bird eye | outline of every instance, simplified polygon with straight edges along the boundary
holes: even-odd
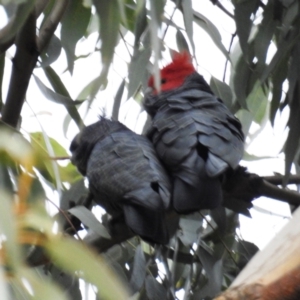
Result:
[[[166,83],[166,79],[161,79],[161,84],[162,84]]]

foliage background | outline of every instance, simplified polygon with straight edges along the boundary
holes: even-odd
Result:
[[[299,2],[295,0],[277,0],[211,1],[212,10],[224,17],[225,36],[207,17],[207,6],[198,5],[190,0],[165,1],[161,0],[100,0],[88,1],[72,0],[1,0],[0,4],[7,14],[8,22],[0,31],[0,105],[1,115],[0,140],[0,231],[1,256],[0,299],[93,299],[98,290],[98,299],[125,299],[129,293],[132,299],[172,299],[176,297],[183,299],[211,299],[222,290],[226,289],[257,249],[255,245],[244,240],[237,234],[239,226],[238,214],[249,215],[251,200],[263,194],[295,205],[299,204],[299,195],[288,191],[282,196],[280,186],[299,182],[298,176],[289,176],[292,165],[299,171],[299,102],[300,84]],[[285,169],[285,175],[266,178],[274,185],[274,189],[254,191],[250,198],[245,192],[240,195],[229,194],[226,207],[182,217],[179,231],[167,247],[152,247],[131,234],[126,228],[112,228],[103,210],[86,207],[87,190],[80,175],[68,160],[57,160],[68,156],[67,143],[61,141],[63,135],[71,139],[74,132],[103,112],[139,130],[146,118],[145,113],[140,115],[136,125],[131,120],[137,115],[149,74],[153,72],[159,83],[159,66],[170,60],[170,50],[188,50],[195,58],[195,63],[210,82],[212,89],[241,120],[246,138],[246,147],[258,138],[269,121],[274,126],[283,121],[282,112],[286,115],[288,131],[282,137]],[[210,66],[205,64],[208,56],[215,56],[219,72],[210,77]],[[207,33],[211,41],[201,44],[195,34],[199,27]],[[44,108],[55,110],[50,128],[42,122],[49,118]],[[252,161],[261,159],[245,151],[244,160]],[[36,98],[35,85],[43,96]],[[100,63],[95,65],[91,57],[98,57]],[[94,253],[84,245],[92,245]],[[109,93],[112,89],[114,93],[113,99]],[[77,240],[72,239],[67,235],[74,235]]]

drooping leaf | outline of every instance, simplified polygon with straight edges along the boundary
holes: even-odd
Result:
[[[261,124],[264,118],[266,117],[268,101],[268,95],[265,94],[260,83],[261,82],[257,82],[252,91],[248,96],[246,100],[246,104],[248,108],[248,110],[241,110],[237,113],[237,117],[238,117],[242,124],[244,134],[247,136],[251,125],[254,120],[257,124]]]
[[[97,13],[100,19],[100,28],[99,30],[101,42],[101,54],[103,67],[102,74],[107,74],[108,70],[113,58],[114,54],[114,49],[116,45],[117,41],[120,23],[120,9],[118,0],[92,0],[96,8]]]
[[[182,0],[181,3],[183,11],[183,15],[186,31],[188,37],[191,45],[192,47],[193,54],[195,54],[195,47],[193,33],[193,16],[192,1],[190,0]]]
[[[269,46],[276,28],[276,20],[274,20],[273,13],[274,8],[273,6],[273,2],[271,1],[270,0],[264,10],[263,16],[263,20],[259,26],[257,34],[253,42],[254,42],[254,46],[255,56],[257,57],[259,65],[260,64],[265,64],[265,62]]]
[[[141,79],[142,79],[147,70],[146,67],[151,55],[151,48],[147,47],[141,50],[136,50],[132,58],[131,62],[129,66],[129,72],[128,77],[129,81],[128,88],[128,93],[127,98],[129,99],[134,94],[141,83]]]
[[[236,99],[241,106],[242,108],[247,109],[247,105],[246,101],[248,86],[249,80],[252,72],[248,65],[243,56],[241,56],[238,61],[234,71],[233,78],[233,83]]]
[[[118,120],[119,112],[120,107],[122,98],[124,92],[125,84],[125,79],[123,79],[123,81],[121,83],[120,87],[119,87],[114,99],[114,103],[112,113],[112,119],[114,120]]]
[[[136,5],[135,2],[132,0],[128,0],[124,1],[122,0],[118,0],[120,7],[123,7],[123,10],[119,11],[121,12],[121,24],[127,29],[132,32],[134,32],[135,24],[135,15],[136,17],[135,10]]]
[[[34,9],[35,1],[33,0],[29,0],[27,1],[20,1],[14,14],[10,19],[8,23],[1,31],[2,31],[0,43],[0,47],[16,36],[18,32],[22,27],[27,19],[27,18],[32,11],[33,7]]]
[[[138,8],[137,6],[135,23],[134,32],[135,39],[134,44],[134,48],[136,49],[140,48],[138,47],[139,45],[140,39],[143,33],[146,29],[147,25],[147,12],[145,4],[146,4],[144,0],[139,1],[141,2],[139,7]]]
[[[142,287],[144,283],[146,276],[146,259],[143,251],[141,246],[139,245],[136,249],[135,255],[134,257],[133,268],[130,281],[130,285],[133,291],[134,292],[135,292],[139,291]]]
[[[61,42],[55,34],[52,36],[48,45],[44,52],[45,53],[41,55],[42,58],[41,67],[45,67],[50,65],[57,60],[61,53],[61,51],[62,47]]]
[[[162,285],[154,278],[150,275],[149,274],[146,278],[146,292],[149,299],[149,300],[166,299],[167,299],[167,292],[163,285]]]
[[[0,55],[0,112],[2,109],[3,104],[2,91],[3,77],[5,65],[5,54],[3,53],[1,54]]]
[[[62,81],[58,75],[51,66],[50,66],[43,68],[44,71],[55,92],[64,96],[71,99],[70,95],[64,85]],[[71,117],[74,121],[80,130],[84,126],[83,122],[75,106],[73,105],[66,104],[65,107]]]
[[[72,75],[73,74],[75,55],[75,48],[77,43],[84,35],[87,29],[90,20],[91,14],[91,8],[84,7],[81,0],[73,0],[70,1],[67,9],[61,22],[62,26],[61,27],[61,42],[64,49],[67,57],[68,69]]]
[[[260,80],[263,82],[271,75],[275,68],[279,65],[281,60],[289,53],[294,45],[298,40],[300,35],[297,31],[298,30],[291,30],[289,35],[281,41],[277,48],[277,50],[271,61],[262,74]]]
[[[177,46],[179,50],[179,52],[181,52],[185,51],[189,52],[189,49],[188,44],[182,32],[178,29],[176,33],[176,40]]]
[[[150,0],[150,15],[151,19],[149,22],[150,31],[151,35],[151,42],[152,50],[154,53],[154,63],[153,67],[154,83],[155,88],[159,91],[160,91],[160,75],[158,62],[160,57],[161,44],[161,40],[158,36],[158,30],[159,32],[161,26],[163,13],[164,11],[165,1],[163,0]]]
[[[111,237],[109,233],[105,227],[99,222],[92,212],[85,207],[83,206],[76,206],[68,210],[71,214],[75,216],[85,225],[90,229],[99,235],[107,239],[110,239]]]
[[[80,291],[79,283],[79,279],[74,276],[72,276],[69,274],[67,274],[54,266],[51,266],[50,271],[51,272],[51,276],[56,283],[61,287],[70,299],[75,300],[82,300],[81,289]]]
[[[33,75],[36,82],[41,91],[47,99],[56,103],[70,106],[73,105],[81,104],[84,100],[76,100],[74,101],[70,98],[54,92],[45,85],[37,76]]]
[[[218,259],[211,254],[211,253],[207,251],[208,250],[201,245],[200,245],[197,250],[197,254],[207,274],[208,279],[208,283],[206,285],[197,296],[200,297],[206,297],[208,296],[213,297],[220,292],[222,284],[222,276],[223,278],[222,271],[222,259]]]
[[[128,295],[126,288],[121,283],[117,277],[107,265],[107,264],[100,256],[89,250],[86,246],[79,242],[68,238],[61,238],[53,237],[46,243],[45,247],[54,263],[56,265],[70,273],[78,272],[80,277],[96,286],[103,299],[111,300],[120,299],[118,300],[127,299]]]
[[[236,24],[237,30],[237,34],[239,38],[239,42],[241,46],[243,52],[245,56],[246,61],[248,61],[248,41],[251,29],[253,22],[250,17],[253,13],[254,15],[258,7],[258,0],[248,0],[246,1],[238,1],[234,3],[233,3],[235,7],[234,16]]]
[[[298,124],[300,116],[300,105],[299,101],[300,93],[299,81],[295,89],[294,94],[291,100],[290,109],[290,114],[288,124],[290,130],[289,131],[287,139],[284,147],[285,159],[285,175],[283,181],[283,185],[286,185],[289,177],[291,167],[299,146],[300,135],[300,131],[298,129]]]
[[[273,72],[272,77],[272,87],[273,85],[272,94],[273,95],[270,107],[270,120],[273,127],[276,113],[279,107],[280,102],[282,97],[282,95],[283,89],[282,91],[284,81],[286,80],[288,68],[288,57],[284,57],[278,65],[275,71]]]
[[[9,194],[5,189],[4,191],[1,187],[0,192],[1,199],[0,204],[0,230],[1,236],[5,237],[5,242],[3,243],[5,246],[7,256],[5,260],[6,268],[14,270],[21,264],[21,255],[20,250],[17,244],[17,225],[15,217],[13,213],[13,206],[12,208],[13,200],[13,194]]]
[[[225,56],[229,61],[230,59],[228,52],[222,42],[222,38],[216,26],[208,19],[203,15],[198,12],[194,11],[193,13],[196,24],[200,26],[202,29],[206,31],[211,38],[215,44],[219,49]]]
[[[223,82],[212,76],[210,82],[210,86],[215,95],[219,98],[225,103],[227,107],[231,107],[232,103],[232,96],[233,98],[232,92],[229,86],[224,82]]]

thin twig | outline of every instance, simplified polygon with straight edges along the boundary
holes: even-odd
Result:
[[[49,156],[49,159],[52,160],[58,161],[59,160],[69,160],[72,158],[69,156],[57,156],[55,157]]]
[[[236,266],[237,268],[238,266],[238,265],[233,255],[232,251],[231,251],[223,240],[221,236],[220,236],[218,232],[207,219],[200,211],[199,213],[202,217],[212,229],[218,236],[221,242],[228,253],[232,260]]]
[[[131,54],[126,41],[123,34],[122,33],[120,29],[119,32],[119,33],[123,42],[130,57],[131,58],[132,58],[132,54]]]
[[[70,226],[77,237],[79,241],[83,242],[72,222],[70,218],[69,217],[66,212],[56,205],[53,201],[48,198],[45,199],[50,202],[64,217]]]
[[[234,39],[237,33],[236,32],[233,34],[232,35],[228,51],[228,55],[229,55],[233,44]],[[225,64],[223,78],[223,82],[225,82],[227,69],[228,64],[229,60],[227,57]]]
[[[226,14],[231,18],[234,19],[234,15],[227,10],[218,0],[210,0],[211,2],[219,8]]]
[[[175,13],[178,7],[178,1],[176,1],[174,9],[170,17],[170,19],[165,23],[167,24],[166,28],[162,37],[162,39],[163,41],[165,37],[169,27],[171,23]]]

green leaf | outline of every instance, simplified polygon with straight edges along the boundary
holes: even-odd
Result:
[[[74,105],[81,104],[81,103],[86,100],[76,100],[74,101],[70,98],[54,92],[45,85],[44,84],[37,76],[33,75],[36,82],[41,91],[47,99],[56,103],[66,105]]]
[[[270,63],[266,68],[262,74],[260,80],[263,82],[267,79],[280,63],[282,59],[287,56],[293,47],[294,45],[298,40],[300,35],[297,30],[291,30],[289,35],[281,41],[279,45],[277,46],[277,50]]]
[[[246,99],[247,95],[248,85],[251,75],[252,71],[246,62],[243,56],[240,56],[233,73],[233,83],[235,95],[238,102],[241,106],[242,108],[247,109],[247,104]]]
[[[77,43],[84,35],[88,27],[91,15],[91,8],[87,8],[82,4],[82,0],[73,0],[70,1],[67,9],[61,22],[62,26],[61,27],[61,41],[62,45],[66,52],[68,67],[68,69],[72,75],[73,74],[75,55],[75,48]]]
[[[5,191],[9,193],[13,193],[14,191],[12,181],[10,176],[9,171],[7,166],[1,163],[0,166],[0,189]]]
[[[276,21],[274,20],[273,13],[274,8],[272,0],[271,2],[270,0],[264,10],[263,16],[263,20],[259,26],[257,34],[255,37],[254,41],[254,47],[255,55],[258,59],[258,63],[263,64],[265,64],[265,62],[269,46],[276,28]]]
[[[290,109],[290,114],[288,124],[290,130],[289,131],[287,139],[284,147],[285,159],[285,175],[283,181],[283,185],[286,185],[289,177],[291,166],[293,162],[299,147],[300,133],[299,126],[298,128],[300,116],[300,105],[299,101],[300,95],[300,88],[299,81],[295,89],[293,97],[291,100]]]
[[[251,154],[250,154],[246,151],[244,151],[243,160],[246,161],[255,161],[265,159],[273,159],[276,157],[266,156],[258,156]]]
[[[141,50],[136,50],[131,60],[131,62],[129,66],[129,70],[128,79],[129,80],[128,91],[127,99],[129,99],[134,94],[141,83],[141,81],[144,75],[147,70],[146,66],[149,60],[151,55],[151,51],[150,47],[146,47]]]
[[[253,21],[250,19],[251,15],[255,13],[258,7],[258,0],[248,0],[244,1],[240,1],[234,2],[233,3],[235,7],[234,16],[237,29],[237,34],[239,38],[239,42],[241,46],[241,48],[245,56],[246,61],[248,61],[248,41],[251,29],[253,25]]]
[[[201,245],[200,245],[197,250],[197,255],[206,272],[208,278],[208,282],[201,292],[201,298],[204,297],[208,296],[213,297],[220,292],[222,284],[222,276],[223,278],[222,269],[222,259],[218,259],[211,254],[208,250]],[[198,294],[199,298],[200,300],[200,294],[199,296]]]
[[[92,212],[85,207],[83,206],[77,206],[68,210],[70,213],[76,217],[86,226],[100,236],[105,238],[106,239],[111,239],[111,237],[109,233],[105,227],[99,222]]]
[[[135,26],[135,16],[136,16],[135,12],[135,8],[136,4],[135,3],[133,0],[127,0],[123,2],[123,0],[119,0],[119,5],[123,7],[123,13],[121,10],[121,22],[123,26],[127,29],[132,32],[134,32]]]
[[[56,265],[70,273],[79,272],[79,277],[96,286],[102,299],[113,300],[126,300],[128,296],[127,290],[107,265],[107,263],[98,255],[89,250],[86,246],[79,242],[69,238],[60,239],[58,238],[52,238],[46,243],[45,247],[51,258]]]
[[[112,119],[114,120],[118,120],[119,112],[120,107],[122,98],[124,91],[125,84],[125,80],[124,78],[120,86],[121,87],[119,87],[114,99],[114,103],[112,113]]]
[[[54,70],[54,69],[49,66],[45,68],[43,68],[43,69],[47,78],[51,84],[55,92],[69,98],[71,98],[69,94],[62,81],[58,75]],[[74,105],[70,105],[66,104],[65,107],[69,114],[76,124],[78,126],[79,130],[83,127],[84,124],[78,112],[78,111]]]
[[[33,0],[29,0],[25,1],[19,1],[20,4],[18,5],[16,10],[14,14],[10,19],[8,23],[5,27],[1,29],[1,32],[0,47],[16,36],[18,32],[22,27],[27,19],[27,18],[32,11],[33,7],[34,9],[35,1]]]
[[[100,28],[101,50],[102,62],[103,66],[102,73],[105,78],[107,76],[108,70],[113,58],[114,54],[114,49],[117,43],[118,34],[119,30],[120,22],[120,9],[118,0],[92,0],[95,6],[100,19]]]
[[[240,110],[237,114],[237,116],[240,120],[242,124],[244,134],[247,136],[251,125],[253,121],[254,121],[260,125],[267,113],[268,97],[264,92],[262,86],[260,82],[257,82],[254,87],[250,94],[248,96],[246,100],[246,103],[249,110]]]
[[[41,56],[42,60],[41,65],[41,67],[45,67],[50,65],[57,60],[61,53],[62,45],[61,47],[61,42],[55,34],[53,34],[47,47],[44,52]]]
[[[30,295],[28,291],[28,284],[32,290],[33,294],[34,295],[29,297],[32,299],[54,300],[52,299],[61,300],[68,300],[68,299],[62,290],[59,289],[58,286],[53,284],[52,282],[35,274],[32,269],[23,267],[18,270],[16,275],[20,285],[21,283],[24,289],[23,293],[27,293]],[[26,287],[24,284],[24,278],[27,285]]]
[[[142,0],[140,4],[140,7],[137,7],[136,14],[134,32],[135,39],[134,44],[134,48],[138,50],[139,46],[140,39],[144,31],[146,30],[147,26],[147,15],[146,4],[144,0]]]
[[[212,76],[210,82],[210,86],[215,95],[219,98],[224,101],[224,102],[227,107],[231,107],[232,103],[232,99],[233,97],[232,92],[229,86],[224,82],[223,82]]]
[[[157,281],[152,275],[148,275],[146,278],[146,282],[145,286],[147,295],[149,299],[149,300],[166,299],[167,299],[167,291],[164,286]]]
[[[190,0],[182,0],[181,3],[183,11],[183,15],[186,31],[188,37],[192,47],[193,53],[194,56],[195,52],[195,47],[193,33],[193,16],[192,1]]]
[[[178,29],[176,33],[176,40],[177,46],[179,50],[179,52],[183,52],[185,51],[189,52],[189,49],[188,44],[182,32]]]
[[[138,292],[142,287],[144,283],[146,276],[147,265],[146,264],[146,259],[143,251],[141,245],[139,245],[136,249],[135,253],[134,260],[131,277],[130,280],[130,285],[133,291],[134,292]]]
[[[271,78],[272,80],[272,87],[273,87],[272,91],[272,95],[273,95],[270,107],[270,119],[272,126],[274,126],[274,122],[277,110],[278,110],[279,106],[282,96],[282,91],[283,83],[286,79],[287,76],[289,56],[284,57],[277,66],[273,73]]]
[[[61,181],[68,181],[72,182],[78,178],[78,173],[73,165],[68,165],[64,167],[59,165],[54,161],[49,158],[49,156],[68,157],[67,151],[54,139],[49,137],[43,132],[33,132],[35,133],[30,133],[31,143],[36,155],[36,167],[41,174],[48,180],[53,183],[57,185],[61,185]]]
[[[151,19],[149,24],[151,36],[151,43],[152,49],[154,53],[154,64],[153,69],[154,81],[154,85],[157,90],[160,91],[160,74],[158,62],[159,62],[161,47],[161,41],[158,36],[158,31],[160,30],[164,9],[165,1],[163,0],[150,0],[150,15]]]
[[[2,109],[3,104],[2,91],[3,79],[5,64],[5,53],[1,53],[3,54],[0,54],[0,112]]]
[[[206,31],[211,38],[215,44],[228,60],[230,60],[230,58],[228,52],[222,42],[222,38],[216,26],[208,19],[203,15],[198,12],[194,11],[193,12],[194,19],[196,23],[196,24]]]
[[[1,199],[0,204],[0,233],[4,238],[5,247],[7,256],[5,262],[7,266],[11,271],[15,271],[15,270],[21,263],[21,255],[20,250],[17,244],[17,229],[16,227],[17,223],[14,215],[12,206],[13,202],[13,194],[9,194],[5,189],[4,191],[1,187],[0,191],[0,195]]]

